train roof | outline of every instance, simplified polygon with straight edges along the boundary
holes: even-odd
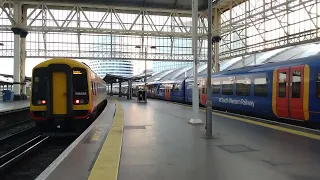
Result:
[[[51,64],[67,64],[73,66],[84,68],[88,70],[91,70],[87,65],[83,63],[72,59],[64,58],[54,58],[47,60],[40,63],[34,67],[34,69],[37,68],[41,67],[45,67]]]
[[[309,57],[300,58],[288,61],[276,62],[269,62],[264,64],[248,66],[243,67],[230,70],[226,70],[216,73],[212,73],[212,76],[221,76],[237,74],[241,74],[266,71],[273,70],[276,68],[286,66],[290,66],[303,64],[317,62],[319,59],[320,61],[320,55],[316,54],[318,55],[309,56]],[[202,73],[204,74],[199,74],[199,77],[206,77],[207,73]]]
[[[95,78],[96,79],[100,79],[98,80],[103,81],[103,79],[102,79],[93,71],[91,69],[86,63],[80,62],[72,59],[64,58],[53,58],[48,60],[47,60],[40,63],[33,68],[34,69],[42,67],[46,67],[51,64],[67,64],[72,67],[80,67],[86,69],[88,71],[90,71],[90,74],[94,74]]]

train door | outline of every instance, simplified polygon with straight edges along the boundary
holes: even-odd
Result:
[[[206,83],[205,81],[207,80],[203,79],[202,79],[200,83],[200,88],[201,86],[200,91],[200,102],[202,105],[206,105],[207,95]]]
[[[304,71],[304,65],[300,65],[302,66],[297,66],[291,67],[290,72],[290,79],[289,94],[290,92],[289,99],[289,106],[290,118],[295,119],[304,120],[304,115],[303,104],[304,98],[308,98],[309,97],[304,97]]]
[[[53,92],[52,95],[53,95],[52,99],[53,103],[52,104],[53,106],[52,113],[56,115],[60,115],[67,114],[67,95],[66,97],[67,91],[67,80],[66,73],[64,72],[53,72],[52,75],[52,81],[53,89],[52,87]]]
[[[165,98],[166,100],[170,100],[170,89],[171,91],[170,85],[166,85],[165,88]]]
[[[304,81],[304,65],[300,65],[298,66],[294,66],[290,67],[280,68],[277,71],[277,85],[276,87],[277,91],[276,105],[277,113],[279,117],[295,119],[301,120],[305,120],[303,107],[304,93],[303,94],[304,87],[304,83],[309,83]],[[307,98],[309,97],[304,97]]]

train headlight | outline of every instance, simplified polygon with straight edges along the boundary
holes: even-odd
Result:
[[[80,102],[81,101],[77,99],[76,101],[75,99],[75,104],[79,104]]]

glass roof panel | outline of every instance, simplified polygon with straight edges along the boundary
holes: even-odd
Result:
[[[287,49],[289,48],[287,47],[285,48],[277,49],[265,52],[263,55],[256,59],[256,64],[254,64],[254,61],[249,64],[250,65],[257,65],[262,63],[267,60],[273,56],[274,56],[279,53],[281,53],[281,52],[286,50]]]
[[[310,48],[311,49],[309,49],[298,56],[295,57],[297,58],[301,58],[311,56],[319,53],[320,51],[320,44],[312,44]]]

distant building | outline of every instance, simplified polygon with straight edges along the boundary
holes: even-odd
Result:
[[[133,63],[129,60],[111,60],[108,59],[104,60],[90,60],[89,63],[90,68],[101,77],[104,77],[107,73],[109,74],[123,76],[129,76],[133,75]],[[95,41],[96,44],[92,47],[91,46],[91,50],[96,51],[103,51],[110,52],[111,50],[111,35],[107,35],[102,38],[103,37],[98,37]],[[114,44],[120,39],[115,36],[113,36],[112,40]],[[113,46],[113,50],[117,49]]]
[[[97,73],[100,77],[104,77],[107,73],[109,74],[123,76],[129,76],[133,75],[133,65],[131,61],[127,60],[90,60],[89,66],[90,66],[93,71]]]

